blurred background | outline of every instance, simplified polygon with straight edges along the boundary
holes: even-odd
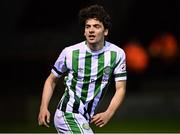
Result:
[[[113,26],[109,35],[108,40],[124,49],[127,57],[127,68],[128,72],[127,91],[123,104],[111,121],[106,127],[100,129],[92,125],[95,132],[180,132],[180,83],[180,62],[179,58],[180,28],[179,8],[180,4],[179,0],[110,0],[81,0],[61,1],[53,0],[49,1],[45,0],[2,0],[1,13],[0,67],[1,73],[0,86],[1,84],[0,103],[1,108],[0,113],[0,132],[56,132],[53,126],[53,116],[57,104],[64,90],[64,86],[62,80],[59,81],[50,103],[51,119],[51,127],[48,129],[38,126],[37,120],[43,85],[56,59],[63,48],[84,40],[82,30],[79,26],[78,17],[78,11],[83,7],[95,3],[103,5],[112,18],[112,22]],[[115,90],[113,81],[108,91],[97,111],[103,111],[107,106]]]

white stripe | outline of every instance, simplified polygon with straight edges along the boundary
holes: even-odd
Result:
[[[127,76],[123,76],[125,77],[119,77],[115,78],[115,81],[126,80],[127,80]]]
[[[55,69],[51,69],[51,71],[56,77],[60,78],[62,76],[60,75],[57,73],[55,73],[57,72],[53,70]]]
[[[85,71],[85,54],[86,54],[84,50],[85,49],[81,50],[83,49],[80,49],[80,51],[79,55],[80,53],[79,58],[81,58],[77,61],[79,62],[78,65],[78,70],[79,68],[78,73],[78,80],[76,86],[76,95],[79,97],[81,97],[81,93],[83,84],[83,79]]]
[[[71,90],[69,90],[70,99],[69,100],[67,104],[66,111],[71,112],[73,111],[73,105],[75,101],[74,96],[74,92]]]
[[[65,130],[71,131],[71,130],[67,122],[66,121],[64,114],[65,113],[57,109],[55,113],[54,122],[54,124],[58,133],[67,133],[67,131]]]
[[[71,51],[67,54],[67,58],[66,63],[68,69],[69,67],[69,72],[67,78],[68,78],[66,82],[66,84],[69,90],[72,82],[73,77],[72,72],[73,74],[72,69],[72,51]]]
[[[66,55],[67,59],[66,57],[66,65],[68,69],[72,70],[72,52],[74,51],[71,51],[67,50],[68,53]]]

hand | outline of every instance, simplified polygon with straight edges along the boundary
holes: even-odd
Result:
[[[111,118],[111,114],[110,114],[107,112],[104,112],[97,114],[92,117],[91,122],[92,124],[93,122],[96,126],[101,127],[102,127],[107,124],[107,123],[110,119]]]
[[[50,123],[50,114],[48,110],[49,109],[40,109],[39,116],[38,117],[38,121],[39,125],[49,127],[48,123]]]

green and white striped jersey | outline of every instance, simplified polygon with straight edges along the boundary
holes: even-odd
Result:
[[[55,76],[60,77],[63,73],[68,72],[68,74],[65,78],[66,89],[64,94],[58,106],[59,109],[65,112],[69,112],[80,113],[84,115],[88,119],[93,116],[96,107],[102,95],[103,91],[107,85],[111,76],[114,75],[115,81],[126,80],[126,67],[125,54],[123,50],[117,46],[109,42],[105,41],[105,44],[102,50],[94,51],[90,50],[85,41],[79,43],[72,46],[66,47],[61,53],[55,63],[51,71]]]

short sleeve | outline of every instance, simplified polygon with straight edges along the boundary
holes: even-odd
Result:
[[[56,77],[60,77],[63,73],[67,71],[66,62],[66,49],[63,49],[55,63],[51,70],[51,71]]]
[[[128,79],[127,78],[126,63],[126,57],[125,53],[121,48],[121,50],[119,54],[119,59],[115,67],[114,71],[115,81],[124,80]]]

